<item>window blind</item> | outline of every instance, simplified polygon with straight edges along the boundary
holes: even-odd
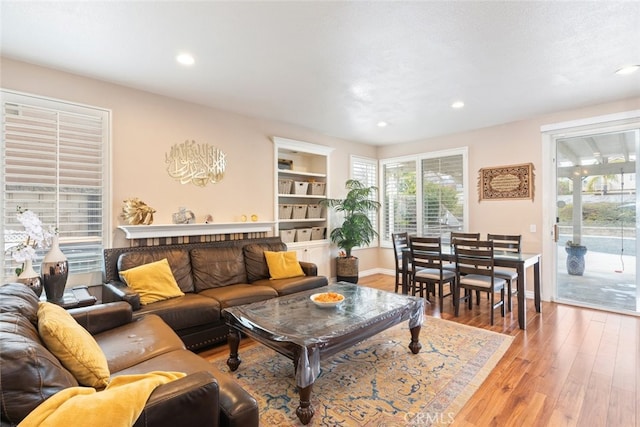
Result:
[[[377,171],[378,169],[377,160],[358,156],[351,156],[351,178],[359,181],[364,185],[368,187],[378,187],[378,175]],[[370,212],[368,215],[369,219],[375,230],[379,231],[378,222],[378,212]],[[379,190],[372,198],[373,200],[377,200],[379,196]],[[377,239],[372,242],[371,246],[377,245]]]
[[[69,269],[71,274],[100,271],[102,267],[102,252],[105,236],[105,220],[108,216],[105,193],[107,188],[106,162],[109,122],[109,113],[104,110],[7,92],[2,92],[3,140],[2,182],[4,195],[2,208],[3,234],[5,252],[4,276],[10,275],[16,265],[7,249],[24,239],[23,227],[16,219],[17,206],[36,212],[45,226],[53,226],[58,229],[61,248],[69,260]],[[46,250],[41,250],[33,265],[38,266]]]
[[[428,153],[396,159],[387,159],[381,160],[383,200],[382,217],[382,243],[386,246],[392,246],[391,235],[394,233],[405,232],[418,235],[436,235],[448,239],[451,230],[465,230],[465,214],[467,207],[465,182],[466,170],[466,148]]]
[[[405,161],[398,161],[384,162],[382,167],[383,179],[383,240],[391,241],[391,234],[401,232],[417,233],[417,210],[416,187],[416,176],[417,164],[415,160],[407,160]]]

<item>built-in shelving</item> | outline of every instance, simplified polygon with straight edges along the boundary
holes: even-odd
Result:
[[[274,158],[275,172],[274,176],[276,232],[290,248],[297,251],[301,260],[317,263],[320,274],[329,275],[329,242],[327,238],[329,230],[329,224],[326,208],[320,205],[320,201],[329,197],[330,192],[328,174],[329,170],[329,157],[334,148],[274,136]],[[314,210],[314,217],[293,215],[293,209],[299,209],[303,207]],[[300,193],[304,183],[308,184],[306,192]],[[287,188],[286,181],[291,181],[292,186]],[[290,207],[291,215],[287,217]]]

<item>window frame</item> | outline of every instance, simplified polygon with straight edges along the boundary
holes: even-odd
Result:
[[[382,159],[379,162],[379,175],[380,201],[382,205],[380,215],[379,229],[380,241],[380,247],[389,248],[393,247],[393,243],[390,236],[393,231],[389,230],[389,239],[385,237],[387,218],[387,206],[385,205],[387,198],[385,193],[386,189],[385,182],[385,167],[390,164],[395,163],[409,163],[413,162],[415,166],[415,183],[416,189],[423,189],[423,175],[422,164],[423,160],[454,156],[458,155],[462,155],[462,181],[463,185],[462,194],[464,199],[463,206],[463,213],[462,230],[468,230],[469,206],[469,183],[468,160],[468,147],[463,147],[405,156]],[[422,191],[416,191],[416,235],[422,235],[424,231],[423,226],[424,221],[423,214],[424,195]]]
[[[0,147],[5,154],[0,165],[0,186],[6,191],[7,142],[5,104],[17,104],[37,110],[63,115],[68,117],[79,116],[99,121],[98,131],[96,135],[99,157],[94,157],[101,166],[99,170],[101,180],[99,185],[102,208],[99,210],[101,217],[95,224],[101,224],[99,240],[86,233],[71,237],[60,234],[60,245],[64,253],[66,246],[85,244],[89,241],[96,241],[100,248],[92,258],[96,266],[83,272],[75,272],[70,264],[67,287],[98,284],[102,282],[102,253],[104,248],[109,247],[112,224],[111,213],[112,209],[111,186],[111,159],[112,111],[104,108],[43,96],[0,88],[0,98],[1,114],[3,121]],[[14,217],[15,206],[13,208],[5,195],[0,206],[0,220],[4,230],[15,228]],[[0,243],[5,251],[0,274],[4,282],[12,277],[10,273],[17,266],[6,249],[5,233],[0,233]],[[59,195],[60,183],[56,183],[53,195],[46,193],[54,199],[48,203],[55,203],[54,211],[56,214],[55,221],[42,220],[45,226],[53,225],[59,227],[65,220],[58,211],[60,203]],[[49,249],[38,249],[34,265],[36,269]],[[50,139],[55,139],[56,150],[60,149],[60,136],[56,135]],[[55,160],[55,170],[61,170],[60,160]],[[23,206],[38,213],[37,204],[33,206]],[[59,126],[61,121],[53,122]],[[44,194],[36,191],[35,195]],[[65,184],[65,186],[74,185],[79,184]],[[19,166],[21,163],[11,163]],[[58,171],[53,174],[58,177]]]

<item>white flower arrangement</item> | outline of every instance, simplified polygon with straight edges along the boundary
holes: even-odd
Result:
[[[23,209],[18,205],[16,217],[23,226],[27,235],[26,240],[11,248],[12,256],[14,260],[23,266],[15,270],[18,276],[24,267],[24,263],[29,260],[34,260],[36,256],[36,248],[47,248],[50,244],[52,237],[58,232],[53,228],[45,229],[37,214],[27,209]]]

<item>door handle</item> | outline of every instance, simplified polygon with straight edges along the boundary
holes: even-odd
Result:
[[[553,225],[553,239],[555,243],[557,243],[559,238],[559,227],[557,223]]]

